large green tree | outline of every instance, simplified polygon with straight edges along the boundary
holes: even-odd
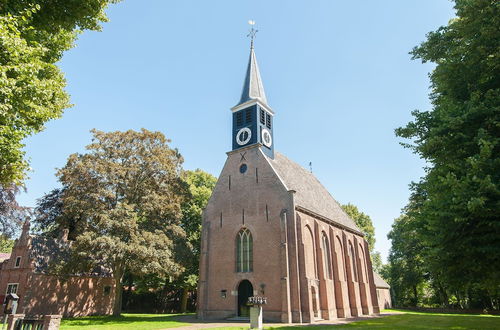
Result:
[[[196,289],[198,283],[199,265],[200,256],[202,215],[203,210],[206,206],[217,181],[217,178],[210,174],[199,169],[192,171],[187,171],[183,173],[183,181],[187,184],[189,191],[189,196],[182,205],[182,221],[181,225],[185,231],[187,239],[192,248],[191,250],[187,251],[187,255],[184,261],[185,270],[180,278],[183,292],[181,300],[180,312],[186,312],[187,308],[187,300],[189,291]]]
[[[122,279],[126,272],[137,275],[155,274],[165,276],[175,277],[183,271],[182,263],[176,258],[176,249],[181,245],[185,247],[185,232],[181,225],[181,207],[186,195],[186,188],[181,178],[181,166],[183,159],[177,150],[169,148],[168,141],[163,134],[142,129],[142,131],[111,132],[107,133],[93,130],[93,143],[87,146],[87,153],[71,155],[65,167],[58,171],[58,177],[63,186],[62,199],[62,212],[72,217],[77,217],[75,224],[77,235],[71,246],[69,262],[65,262],[59,270],[64,273],[78,269],[89,271],[99,266],[103,266],[111,270],[116,281],[114,314],[118,315],[121,311]],[[68,225],[64,217],[56,217],[62,226]]]
[[[441,281],[454,292],[461,292],[466,295],[472,291],[482,291],[488,299],[483,300],[484,307],[493,305],[500,295],[500,217],[500,144],[500,4],[495,0],[455,0],[456,17],[448,25],[428,34],[426,41],[412,51],[413,58],[437,64],[430,75],[432,110],[413,112],[414,120],[396,131],[397,136],[414,140],[404,146],[410,148],[427,162],[425,176],[417,183],[412,185],[412,200],[407,210],[412,219],[421,224],[425,230],[420,237],[426,250],[425,254],[433,274],[439,274]]]
[[[419,289],[424,281],[425,270],[424,265],[423,248],[419,230],[419,225],[415,220],[405,215],[395,219],[388,236],[392,244],[388,259],[390,267],[384,274],[386,278],[390,283],[392,291],[395,292],[394,303],[397,306],[417,306],[419,299]]]
[[[104,11],[108,4],[119,0],[76,0],[72,1],[44,0],[0,0],[0,184],[22,183],[28,169],[28,162],[24,159],[23,139],[42,130],[47,121],[60,117],[65,109],[69,107],[69,96],[64,89],[66,84],[63,74],[56,64],[61,58],[64,52],[73,46],[78,34],[85,29],[100,30],[100,23],[107,20]]]
[[[364,234],[369,246],[373,268],[375,271],[380,272],[382,265],[382,261],[381,256],[379,252],[374,250],[375,240],[375,229],[372,221],[370,217],[366,214],[360,211],[357,206],[350,203],[341,206],[346,213],[354,220],[356,224],[361,230]]]

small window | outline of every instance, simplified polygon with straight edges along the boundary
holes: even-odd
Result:
[[[236,113],[236,125],[238,126],[242,126],[243,124],[243,114],[240,110],[240,112]]]
[[[247,124],[251,122],[252,122],[252,109],[247,109],[245,113],[245,119]]]
[[[111,286],[105,286],[103,292],[104,290],[104,295],[107,296],[109,296],[111,292]]]
[[[242,174],[246,172],[248,167],[247,166],[246,164],[242,164],[240,167],[240,173],[242,173]]]
[[[263,126],[264,125],[266,124],[265,111],[262,109],[260,109],[260,122]]]
[[[6,293],[7,295],[11,293],[14,294],[18,293],[17,292],[18,287],[18,283],[12,283],[14,284],[9,284],[7,285],[7,289]]]
[[[271,128],[271,118],[270,114],[267,114],[266,112],[266,125],[270,130]]]
[[[21,256],[17,256],[16,259],[15,264],[15,268],[19,268],[21,263]]]

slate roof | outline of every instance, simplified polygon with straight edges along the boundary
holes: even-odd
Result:
[[[275,159],[267,158],[274,169],[288,190],[295,190],[295,204],[337,223],[354,231],[361,233],[361,231],[354,222],[343,210],[340,205],[314,175],[296,163],[286,157],[282,153],[275,152]]]
[[[69,256],[69,248],[72,241],[62,240],[58,238],[47,237],[43,235],[32,236],[31,245],[30,258],[33,260],[35,273],[45,273],[50,272],[50,267],[53,262],[67,259]],[[102,266],[96,266],[96,268],[85,274],[73,274],[71,275],[96,276],[102,276],[104,277],[111,276],[110,270]]]
[[[257,61],[254,50],[252,45],[250,50],[250,54],[249,61],[242,91],[241,98],[237,106],[251,100],[257,99],[267,105],[267,100],[264,89]]]
[[[390,289],[390,285],[378,274],[379,273],[373,272],[374,276],[374,281],[376,288],[385,288]]]
[[[31,242],[31,246],[30,257],[33,261],[35,270],[35,272],[43,273],[47,272],[49,267],[51,263],[61,258],[67,250],[68,244],[60,242],[58,239],[42,236],[44,235],[37,235],[32,237]]]

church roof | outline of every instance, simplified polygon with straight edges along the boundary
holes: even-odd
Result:
[[[295,190],[295,205],[302,207],[354,231],[361,233],[361,231],[354,222],[343,210],[340,205],[314,175],[296,163],[286,157],[282,153],[275,152],[275,159],[267,158],[288,190]]]
[[[236,106],[237,106],[251,100],[258,100],[267,106],[267,101],[258,65],[253,46],[253,43],[252,43],[248,65],[240,101]]]
[[[374,282],[376,287],[379,288],[385,288],[389,289],[390,287],[390,286],[378,273],[374,272],[373,271],[374,277]]]

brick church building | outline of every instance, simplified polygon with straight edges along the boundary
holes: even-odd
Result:
[[[275,113],[268,104],[256,59],[252,40],[249,60],[242,95],[238,104],[232,108],[232,151],[227,153],[228,157],[203,215],[199,289],[198,287],[198,317],[205,319],[216,319],[239,316],[247,317],[249,313],[247,302],[248,297],[255,295],[268,297],[268,304],[264,306],[264,319],[268,321],[289,322],[311,322],[379,313],[379,306],[368,246],[362,232],[314,175],[274,149],[273,121]]]
[[[19,298],[17,313],[25,314],[29,316],[59,314],[65,317],[72,317],[92,315],[104,315],[111,314],[114,301],[113,291],[115,283],[109,272],[103,269],[97,269],[89,274],[74,275],[61,278],[50,273],[50,263],[60,255],[61,251],[70,243],[67,239],[67,230],[63,231],[58,239],[29,234],[30,224],[26,220],[20,237],[16,241],[11,253],[3,256],[0,265],[0,303],[4,302],[5,295],[12,293],[18,294]],[[0,305],[0,317],[3,316],[3,307]]]

